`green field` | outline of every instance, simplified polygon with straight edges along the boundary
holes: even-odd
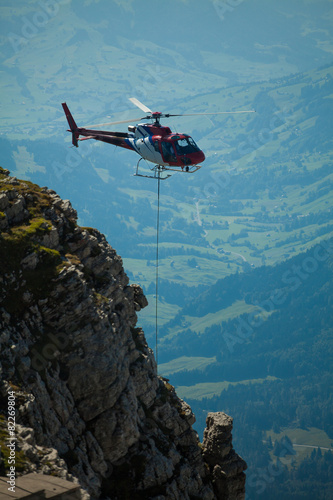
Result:
[[[159,365],[159,372],[164,376],[170,376],[173,374],[183,370],[203,370],[210,364],[216,362],[216,357],[209,358],[201,357],[189,357],[183,356],[173,360],[168,363],[162,364]]]
[[[176,388],[177,392],[182,398],[187,399],[192,399],[201,400],[204,398],[211,398],[216,395],[220,395],[222,391],[226,390],[230,386],[241,384],[243,385],[256,384],[261,384],[266,380],[270,381],[277,380],[276,377],[267,376],[265,379],[260,379],[244,380],[236,382],[230,382],[226,381],[213,383],[203,383],[197,384],[193,386],[177,386]]]
[[[274,444],[275,439],[280,439],[287,435],[292,442],[294,450],[296,453],[293,457],[296,464],[298,464],[312,453],[313,449],[321,448],[322,454],[329,450],[333,451],[333,444],[327,433],[320,429],[313,427],[307,429],[295,428],[284,428],[278,433],[274,433],[272,430],[267,432],[267,437],[270,436]],[[272,452],[270,452],[272,459],[274,459]]]
[[[301,2],[171,0],[162,4],[148,0],[148,10],[134,0],[102,2],[98,0],[50,2],[57,10],[14,50],[9,34],[22,35],[26,20],[33,24],[47,3],[30,0],[3,1],[0,10],[2,21],[0,103],[1,124],[1,166],[10,169],[13,175],[56,190],[63,199],[70,199],[82,225],[99,229],[122,258],[130,281],[143,287],[150,305],[138,313],[138,324],[145,332],[150,347],[155,350],[157,182],[133,176],[139,157],[136,153],[93,141],[81,142],[79,149],[73,148],[61,104],[66,100],[78,126],[137,118],[132,125],[138,123],[142,114],[127,98],[134,96],[154,110],[166,113],[212,113],[217,111],[256,110],[255,114],[173,117],[162,122],[174,132],[190,134],[204,152],[207,160],[194,175],[175,174],[161,183],[159,250],[158,343],[159,373],[169,378],[181,397],[190,399],[202,433],[207,411],[228,411],[234,418],[233,436],[236,450],[249,462],[248,476],[264,469],[274,457],[265,440],[289,436],[295,447],[294,463],[299,464],[318,446],[333,449],[327,433],[314,426],[332,429],[322,373],[331,346],[330,327],[326,321],[331,301],[330,283],[320,279],[320,267],[294,294],[287,288],[286,313],[277,307],[268,314],[261,305],[276,288],[285,286],[274,268],[333,236],[332,208],[333,174],[332,131],[333,73],[332,2],[312,0]],[[256,316],[263,318],[264,335],[256,328],[230,352],[223,339],[223,327],[233,336],[238,319]],[[292,304],[303,291],[302,301],[288,309],[288,299]],[[217,8],[228,4],[229,9],[222,18]],[[109,129],[125,132],[128,124],[121,124]],[[276,498],[287,498],[285,483]],[[277,434],[267,428],[282,429]],[[316,317],[315,325],[307,311]]]
[[[177,327],[169,330],[168,338],[178,334],[184,329],[189,328],[193,331],[199,334],[203,334],[205,330],[213,325],[218,325],[225,321],[235,318],[242,314],[249,313],[256,311],[261,312],[261,309],[250,304],[246,304],[245,301],[237,301],[232,305],[215,313],[210,313],[200,317],[196,317],[184,315],[184,321],[181,328]]]

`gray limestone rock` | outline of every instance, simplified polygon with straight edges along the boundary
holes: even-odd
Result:
[[[243,500],[245,497],[245,475],[243,471],[247,468],[245,461],[235,453],[232,444],[232,435],[233,419],[221,411],[216,413],[208,413],[206,421],[206,428],[204,432],[203,447],[203,457],[205,461],[209,466],[213,481],[214,489],[217,498],[223,500]]]
[[[26,218],[21,231],[25,238],[17,252],[20,260],[10,269],[11,260],[1,254],[2,262],[8,262],[6,272],[1,276],[0,309],[0,343],[1,403],[5,402],[10,380],[15,387],[21,448],[27,459],[26,472],[37,471],[79,481],[83,499],[111,498],[115,500],[138,498],[169,500],[200,498],[204,500],[244,498],[244,463],[232,449],[231,439],[232,419],[223,414],[209,414],[202,453],[197,434],[192,428],[195,418],[189,406],[179,398],[171,384],[157,375],[157,367],[152,350],[148,347],[143,331],[137,327],[137,312],[148,304],[140,287],[129,283],[121,259],[97,230],[78,227],[75,222],[77,216],[69,201],[64,201],[52,190],[28,187],[7,175],[3,180],[7,190],[0,195],[0,208],[6,212],[10,227],[19,226],[30,210],[37,219]],[[38,283],[31,279],[32,270]],[[43,203],[38,202],[42,193]]]

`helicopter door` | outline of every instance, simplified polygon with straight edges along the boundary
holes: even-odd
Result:
[[[161,142],[162,150],[162,154],[163,158],[166,163],[177,163],[177,159],[173,146],[174,145],[170,142],[163,141]]]

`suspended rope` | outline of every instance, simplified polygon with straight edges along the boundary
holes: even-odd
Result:
[[[156,253],[156,300],[155,317],[156,337],[155,342],[156,340],[156,347],[155,352],[156,362],[158,366],[158,282],[159,260],[159,217],[160,195],[160,173],[159,169],[157,173],[158,177],[158,186],[157,209],[157,230]]]

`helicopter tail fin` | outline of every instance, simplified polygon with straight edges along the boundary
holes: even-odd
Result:
[[[68,107],[66,103],[62,103],[62,106],[66,116],[70,129],[72,133],[72,144],[77,147],[78,147],[78,143],[79,135],[78,128],[74,119],[71,113],[70,112]]]

